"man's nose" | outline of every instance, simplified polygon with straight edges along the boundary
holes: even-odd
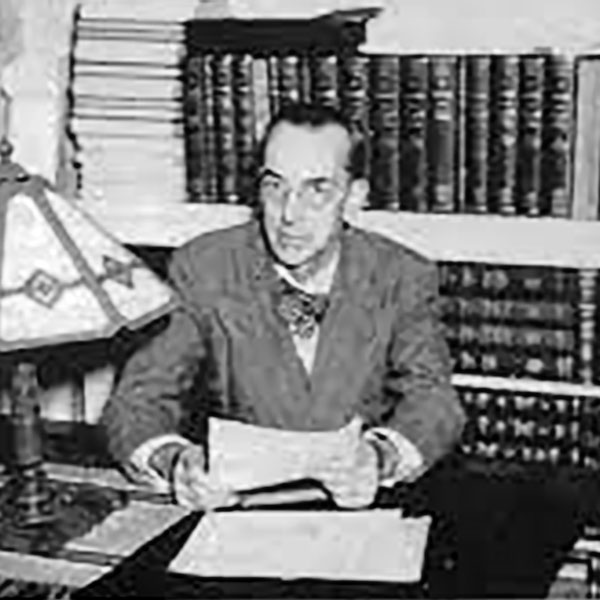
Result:
[[[285,222],[293,222],[297,220],[299,215],[303,208],[302,205],[302,195],[299,189],[290,187],[286,192],[285,199],[283,206],[283,213],[282,215]]]

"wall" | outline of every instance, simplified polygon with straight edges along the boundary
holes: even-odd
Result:
[[[384,0],[385,10],[368,27],[368,43],[364,49],[375,52],[422,52],[426,49],[432,52],[459,52],[466,51],[488,53],[530,51],[535,48],[547,48],[562,49],[572,52],[580,52],[600,49],[600,2],[596,0],[502,0],[497,2],[488,0]]]
[[[14,158],[30,171],[41,174],[54,181],[59,158],[59,146],[64,100],[64,84],[67,75],[70,37],[75,0],[22,0],[18,3],[21,13],[23,50],[16,59],[5,68],[2,74],[3,85],[12,98],[9,131],[11,141],[15,147]]]

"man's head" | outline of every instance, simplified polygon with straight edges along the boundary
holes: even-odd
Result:
[[[293,104],[283,109],[268,125],[262,146],[258,190],[259,199],[264,228],[270,248],[277,260],[290,268],[309,266],[337,246],[343,223],[344,213],[349,204],[362,204],[367,191],[367,185],[362,175],[363,159],[362,144],[355,141],[353,127],[334,109],[308,104]]]

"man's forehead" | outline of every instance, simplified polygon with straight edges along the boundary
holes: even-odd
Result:
[[[346,129],[340,125],[334,123],[321,126],[299,125],[284,122],[277,125],[271,133],[266,145],[264,167],[283,174],[292,173],[299,173],[308,176],[331,175],[335,172],[346,167],[351,146],[350,136]]]

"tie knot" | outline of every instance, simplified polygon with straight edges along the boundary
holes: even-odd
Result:
[[[312,294],[301,289],[293,285],[286,280],[280,279],[279,299],[277,307],[279,315],[284,319],[293,334],[303,337],[311,337],[317,327],[323,319],[329,303],[329,297],[325,294]]]

